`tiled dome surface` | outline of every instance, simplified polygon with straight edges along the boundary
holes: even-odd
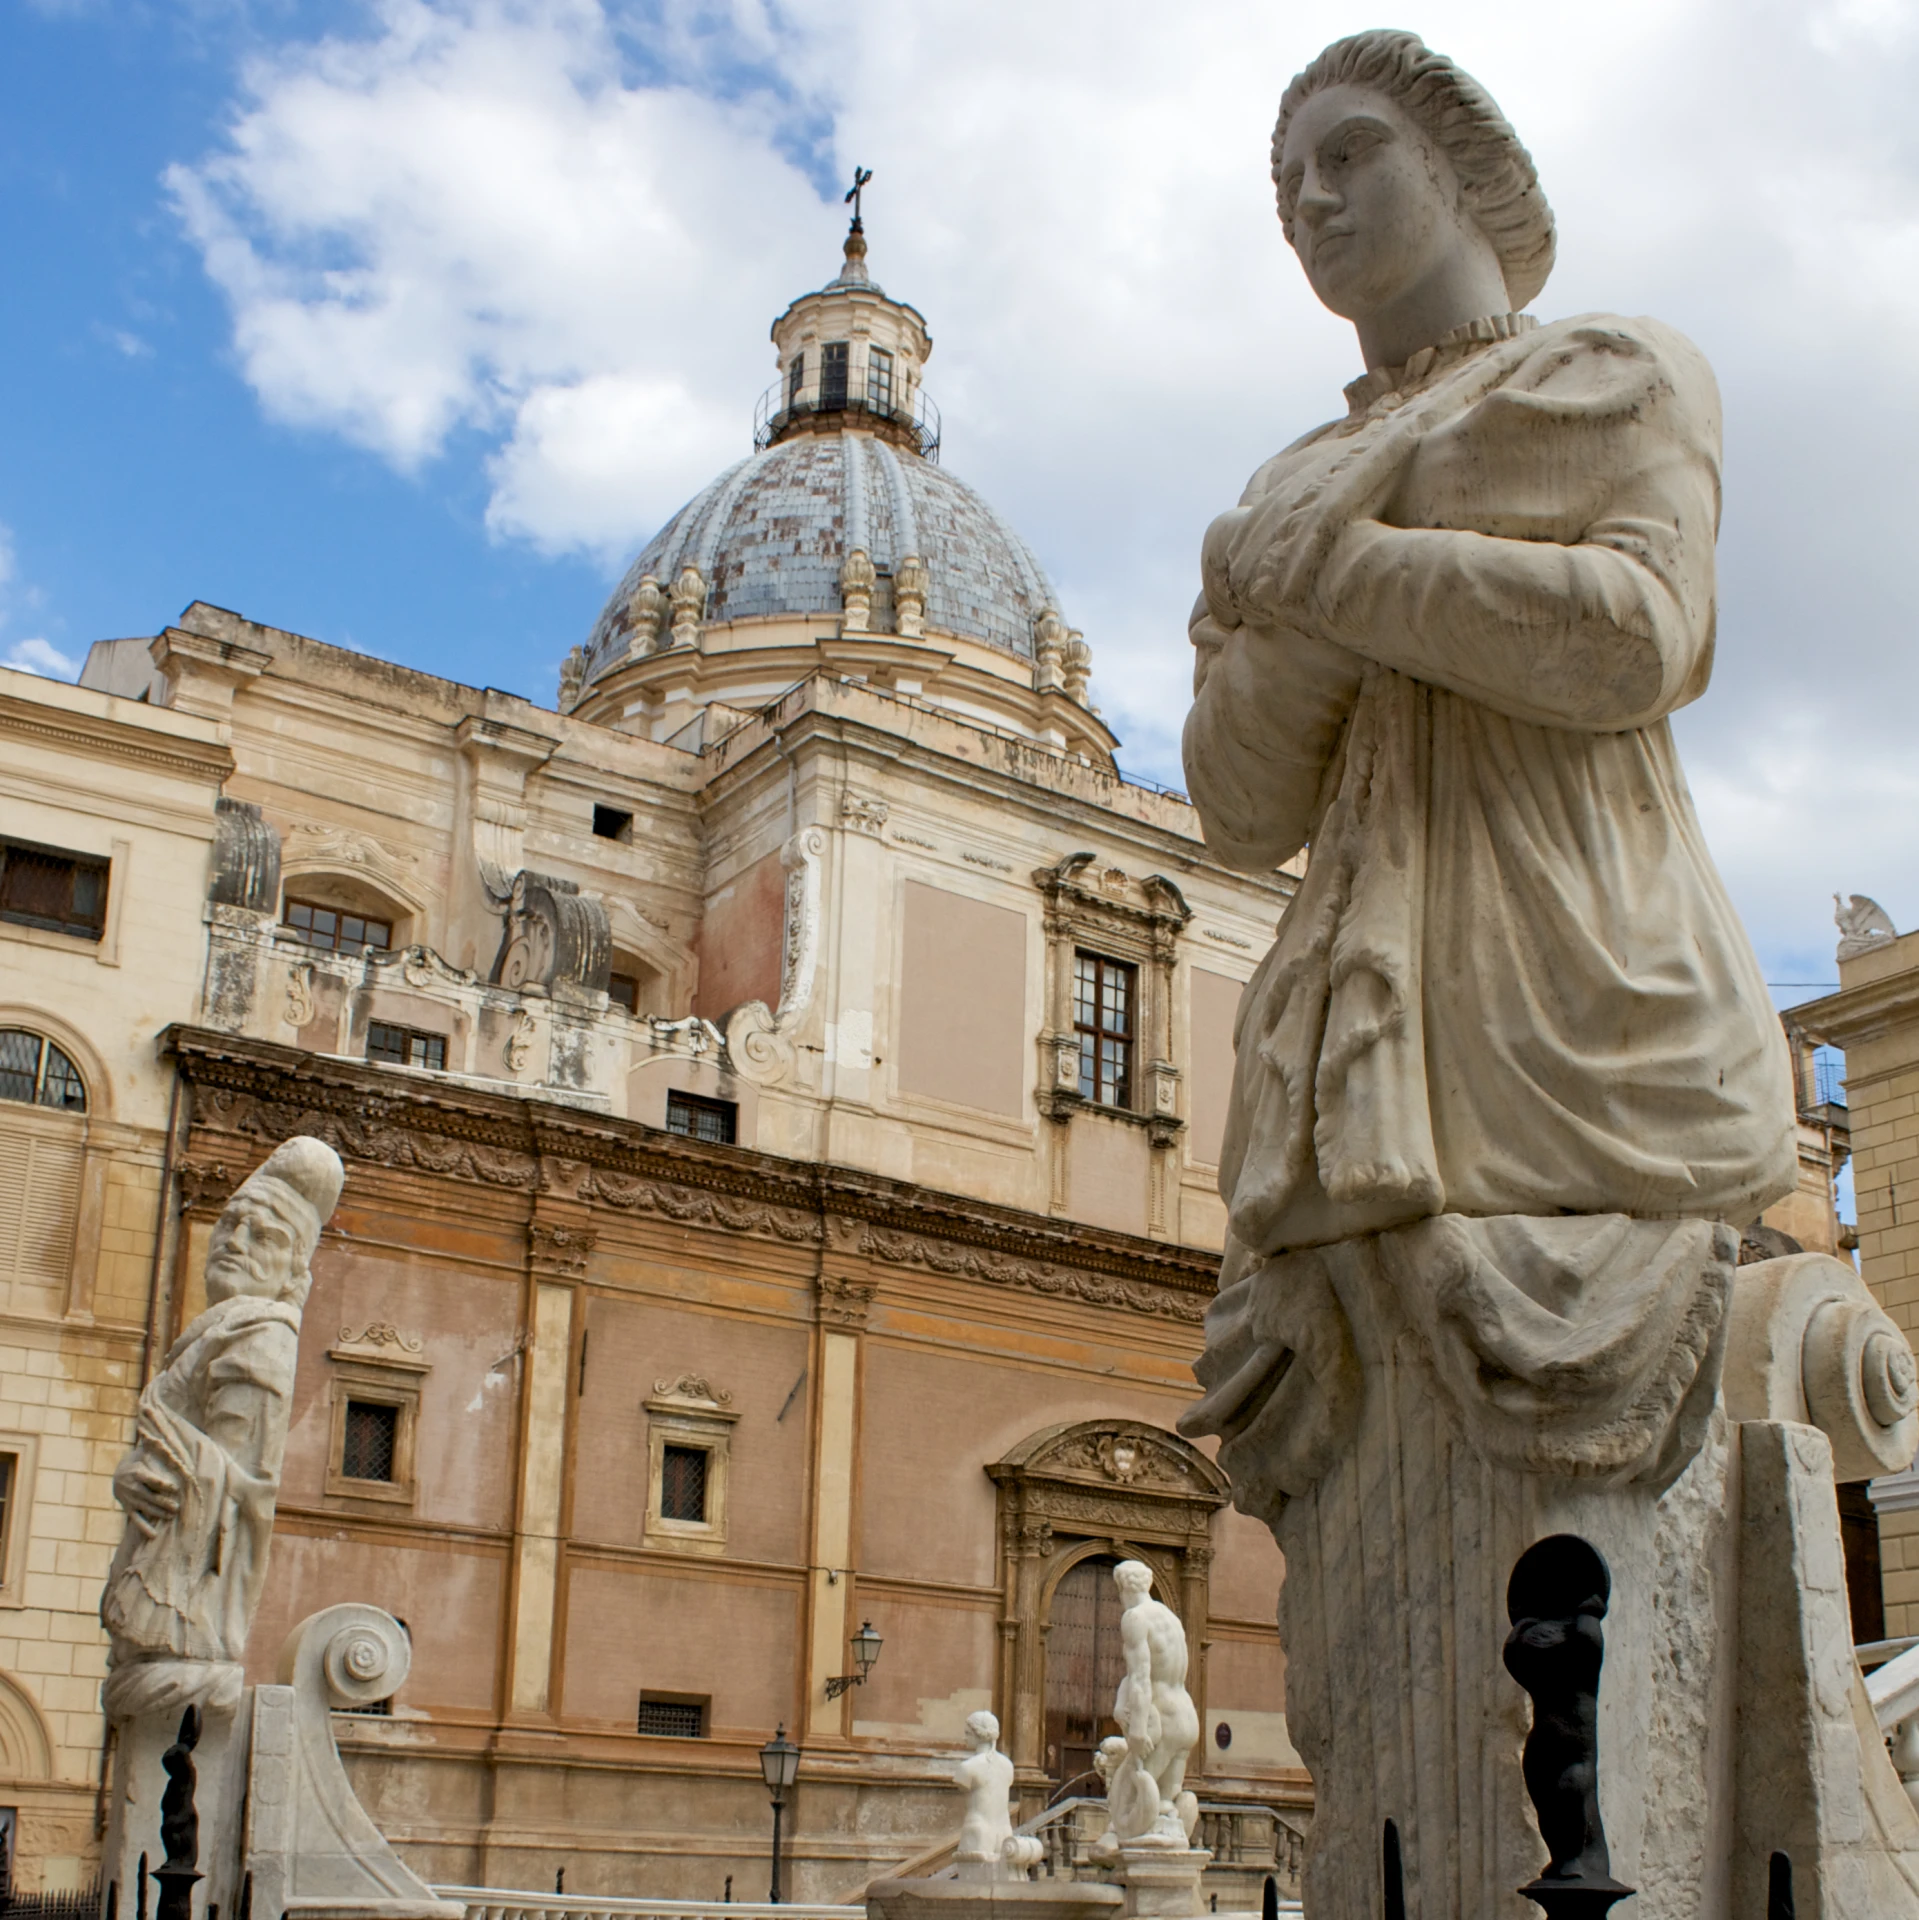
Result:
[[[1051,585],[1024,542],[981,497],[939,467],[867,434],[799,435],[749,457],[728,471],[672,518],[635,560],[600,617],[587,648],[589,678],[625,654],[626,603],[643,576],[651,572],[668,589],[685,565],[697,566],[707,583],[706,624],[789,613],[837,620],[841,603],[838,577],[847,551],[863,547],[882,576],[873,604],[873,631],[893,630],[890,573],[900,559],[917,552],[928,570],[925,628],[970,637],[1022,656],[1033,656],[1035,622],[1055,601]]]

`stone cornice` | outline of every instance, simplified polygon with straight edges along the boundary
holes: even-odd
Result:
[[[150,729],[116,719],[75,712],[0,694],[0,733],[37,741],[56,750],[146,766],[177,777],[218,785],[234,770],[234,758],[228,745],[214,740],[203,741]]]
[[[570,1202],[599,1216],[601,1244],[611,1217],[624,1213],[808,1247],[831,1245],[883,1264],[1197,1325],[1214,1291],[1219,1257],[1210,1251],[1140,1238],[927,1189],[866,1172],[696,1142],[630,1122],[307,1054],[292,1048],[175,1025],[161,1039],[193,1093],[194,1141],[182,1174],[194,1204],[217,1204],[244,1171],[248,1155],[219,1149],[221,1133],[267,1147],[295,1133],[317,1133],[350,1160],[525,1194],[529,1203]]]
[[[1227,867],[1205,846],[1195,811],[1179,826],[1113,805],[1118,793],[1135,792],[1151,802],[1162,796],[1074,760],[1040,743],[1019,741],[969,724],[963,715],[928,715],[1031,764],[1031,771],[964,756],[932,741],[889,730],[863,716],[796,700],[792,711],[768,717],[772,710],[725,737],[707,756],[717,762],[704,790],[709,806],[762,770],[779,771],[810,737],[834,743],[852,762],[889,772],[896,782],[903,767],[931,782],[967,788],[1030,812],[1041,802],[1061,836],[1094,838],[1109,845],[1133,843],[1143,861],[1172,863],[1182,874],[1206,873],[1237,889],[1260,888],[1282,904],[1297,890],[1298,876],[1286,872],[1250,876]],[[1110,783],[1114,792],[1097,796],[1073,790],[1073,782],[1086,776]],[[1036,776],[1057,769],[1058,786]]]
[[[1905,971],[1789,1008],[1783,1016],[1787,1023],[1810,1036],[1842,1049],[1880,1037],[1898,1026],[1919,1019],[1919,969]]]

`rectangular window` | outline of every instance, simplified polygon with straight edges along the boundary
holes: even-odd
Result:
[[[18,1476],[19,1456],[11,1451],[0,1452],[0,1580],[4,1580],[11,1564],[10,1545]]]
[[[633,816],[632,811],[617,809],[601,804],[594,804],[592,829],[595,836],[625,842],[630,841]]]
[[[373,1021],[368,1027],[366,1057],[369,1062],[444,1070],[446,1063],[446,1042],[444,1036]]]
[[[661,1518],[704,1524],[707,1517],[707,1486],[708,1452],[703,1448],[667,1444],[663,1454],[661,1497]]]
[[[833,342],[822,347],[821,409],[845,409],[848,397],[849,367],[849,347],[847,342]]]
[[[636,975],[610,971],[608,982],[609,1004],[620,1006],[630,1015],[637,1015],[638,1009],[640,982]]]
[[[283,924],[310,946],[351,955],[370,950],[389,950],[393,931],[389,922],[309,902],[287,899]]]
[[[717,1144],[732,1144],[736,1142],[737,1104],[669,1090],[666,1113],[666,1127],[668,1131],[688,1137]]]
[[[105,928],[110,863],[105,860],[24,842],[0,841],[0,920],[99,941]]]
[[[889,351],[869,347],[868,362],[867,395],[869,407],[878,412],[890,414],[893,404],[893,381],[894,369],[893,356]]]
[[[639,1703],[637,1731],[643,1735],[702,1739],[707,1733],[708,1700],[704,1697],[676,1696],[642,1692]]]
[[[1133,1058],[1137,972],[1135,966],[1081,951],[1075,955],[1075,1029],[1079,1043],[1079,1090],[1081,1097],[1107,1107],[1132,1108]]]
[[[395,1477],[401,1409],[397,1405],[349,1399],[346,1406],[341,1471],[343,1478],[392,1483]]]
[[[789,367],[787,397],[787,407],[790,412],[799,405],[805,377],[805,356],[803,352],[795,355]]]

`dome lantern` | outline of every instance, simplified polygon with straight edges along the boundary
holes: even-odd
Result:
[[[772,325],[779,377],[760,399],[755,420],[755,447],[765,449],[800,434],[862,429],[924,458],[937,459],[940,440],[938,411],[921,390],[921,375],[933,344],[923,316],[912,306],[890,299],[869,276],[863,223],[857,212],[845,238],[841,271],[823,287],[794,301]]]

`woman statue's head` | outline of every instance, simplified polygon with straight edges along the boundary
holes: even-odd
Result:
[[[1531,158],[1490,96],[1470,77],[1409,32],[1374,30],[1335,42],[1294,78],[1283,97],[1271,149],[1282,226],[1321,302],[1358,325],[1366,343],[1369,322],[1383,329],[1390,351],[1420,331],[1524,307],[1541,291],[1554,260],[1554,225]]]

